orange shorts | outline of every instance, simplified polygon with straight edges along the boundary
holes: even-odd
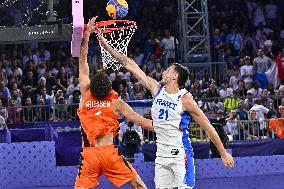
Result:
[[[99,185],[98,179],[102,174],[112,183],[117,187],[121,186],[135,177],[137,173],[133,167],[118,153],[118,149],[113,146],[115,145],[107,145],[109,146],[91,147],[84,147],[81,153],[80,165],[76,179],[75,186],[78,187],[91,188],[95,187]]]

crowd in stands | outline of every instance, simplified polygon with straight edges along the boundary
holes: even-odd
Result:
[[[280,110],[284,105],[284,56],[283,52],[284,46],[284,27],[283,16],[280,9],[281,2],[277,4],[273,1],[235,0],[211,0],[209,8],[209,18],[213,51],[212,60],[217,61],[226,61],[228,67],[226,80],[217,82],[214,76],[205,75],[200,81],[196,78],[195,73],[191,73],[185,87],[193,95],[199,106],[206,114],[209,119],[214,119],[221,114],[225,116],[228,127],[228,132],[236,136],[235,123],[239,120],[259,120],[259,127],[267,129],[267,125],[263,124],[263,120],[271,118],[284,117]],[[77,119],[76,112],[80,98],[78,75],[78,60],[70,56],[70,43],[35,43],[20,45],[0,45],[0,114],[8,124],[38,121]],[[144,71],[148,75],[161,82],[162,73],[170,64],[178,59],[179,55],[177,4],[172,0],[128,0],[130,10],[127,19],[137,21],[139,28],[132,39],[128,49],[128,56],[133,59]],[[125,70],[109,72],[113,84],[113,88],[124,101],[152,99],[150,92],[144,89],[135,77]],[[97,70],[102,68],[102,62],[99,45],[94,35],[89,42],[89,55],[90,75],[94,74]],[[104,1],[98,1],[94,6],[91,1],[86,1],[85,19],[97,15],[101,21],[107,19],[104,10],[98,7],[105,7]],[[71,17],[65,11],[62,15]],[[0,23],[5,21],[5,17],[1,18]]]

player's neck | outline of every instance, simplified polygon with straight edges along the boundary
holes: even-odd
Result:
[[[165,91],[170,94],[175,94],[179,92],[179,88],[177,84],[167,84],[165,87]]]

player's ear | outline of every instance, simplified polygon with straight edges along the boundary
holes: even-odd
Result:
[[[172,80],[177,80],[178,76],[178,75],[179,74],[175,73],[173,74],[172,75]]]

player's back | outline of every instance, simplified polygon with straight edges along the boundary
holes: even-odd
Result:
[[[90,91],[88,91],[86,97],[83,102],[81,109],[78,109],[78,114],[81,122],[82,130],[82,134],[84,146],[93,146],[95,141],[98,137],[102,137],[111,132],[115,132],[119,128],[119,124],[117,120],[119,116],[115,114],[114,109],[115,108],[112,101],[118,98],[116,93],[112,90],[107,97],[102,100],[98,100],[92,95]]]
[[[188,91],[182,88],[178,93],[174,94],[170,94],[166,92],[164,86],[154,98],[153,105],[151,110],[154,128],[156,132],[157,140],[157,156],[166,156],[173,157],[175,148],[176,149],[183,152],[185,151],[180,149],[184,148],[184,142],[183,137],[188,141],[188,135],[184,137],[186,131],[185,130],[189,124],[190,118],[188,113],[183,111],[182,106],[182,98]]]

